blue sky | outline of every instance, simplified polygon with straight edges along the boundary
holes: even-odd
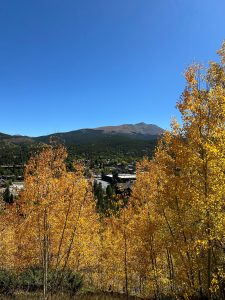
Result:
[[[37,136],[54,132],[101,126],[143,122],[156,124],[168,129],[172,115],[179,117],[175,105],[184,87],[183,70],[195,60],[205,64],[209,60],[218,60],[216,52],[225,38],[225,0],[219,0],[37,0],[0,0],[0,107],[1,111],[0,132]]]

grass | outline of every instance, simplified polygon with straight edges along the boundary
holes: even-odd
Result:
[[[120,300],[125,299],[125,296],[121,295],[111,295],[103,293],[88,293],[86,294],[80,294],[73,296],[71,296],[67,294],[58,294],[51,296],[49,294],[49,296],[48,300],[70,300],[74,299],[81,300]],[[19,291],[20,292],[16,292],[13,296],[4,296],[0,294],[0,300],[39,300],[43,299],[42,294],[42,293],[29,292]]]

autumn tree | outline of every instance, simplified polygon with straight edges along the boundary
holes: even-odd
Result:
[[[15,243],[15,230],[12,209],[11,205],[5,203],[4,198],[0,196],[0,250],[0,268],[3,269],[13,269],[15,266],[15,254],[16,250]]]
[[[17,236],[18,249],[17,260],[19,267],[25,267],[31,265],[42,265],[44,272],[44,297],[47,298],[48,278],[48,268],[55,269],[55,286],[50,288],[54,289],[61,284],[64,271],[69,268],[79,271],[87,267],[91,268],[95,261],[94,249],[95,245],[95,233],[97,233],[97,215],[95,212],[94,202],[90,190],[90,185],[83,175],[84,170],[82,165],[74,164],[75,172],[68,172],[66,166],[65,161],[67,154],[63,147],[57,147],[47,146],[38,154],[31,158],[26,168],[25,177],[25,188],[21,195],[17,205],[18,223],[16,232]]]
[[[165,133],[152,162],[144,161],[137,174],[137,182],[134,189],[133,198],[146,211],[146,203],[150,203],[149,220],[155,216],[162,221],[160,229],[155,230],[154,235],[161,239],[162,248],[159,254],[159,259],[162,263],[156,277],[158,282],[162,280],[170,285],[171,293],[178,295],[197,296],[211,298],[214,291],[219,298],[224,298],[224,292],[223,288],[224,282],[224,224],[225,214],[224,210],[225,178],[224,172],[225,166],[225,95],[224,54],[225,44],[220,51],[221,57],[221,63],[211,62],[207,70],[198,65],[194,65],[188,68],[185,74],[187,85],[177,106],[181,113],[183,121],[182,127],[174,120],[171,131]],[[167,276],[163,278],[159,275],[163,270],[167,270]],[[151,244],[154,248],[158,244],[157,240]],[[165,288],[159,292],[169,292]],[[140,217],[144,210],[140,209]]]

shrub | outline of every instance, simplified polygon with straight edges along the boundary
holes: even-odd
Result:
[[[19,287],[24,290],[29,291],[34,291],[41,290],[43,287],[43,271],[40,267],[32,266],[22,271],[19,275],[18,281],[19,283]]]
[[[76,274],[73,270],[67,269],[65,270],[57,270],[55,273],[53,270],[53,275],[50,279],[49,277],[49,283],[53,292],[63,291],[64,292],[68,292],[72,294],[74,294],[82,287],[83,283],[83,279],[81,275],[77,273]]]
[[[0,292],[1,294],[12,295],[14,292],[17,286],[17,278],[15,274],[9,270],[4,269],[0,269]]]
[[[82,286],[83,281],[82,276],[69,269],[63,270],[59,270],[49,269],[48,276],[48,288],[52,293],[61,291],[66,292],[70,292],[68,293],[75,294]],[[28,291],[37,291],[43,289],[43,269],[40,267],[34,266],[26,269],[19,274],[19,281],[18,279],[20,289]]]

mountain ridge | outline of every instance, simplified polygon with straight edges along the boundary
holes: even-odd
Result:
[[[95,130],[103,130],[104,133],[118,133],[135,134],[154,135],[158,135],[162,134],[164,130],[158,126],[154,124],[147,124],[143,122],[139,122],[141,123],[131,124],[124,124],[116,126],[104,126],[95,128]]]
[[[94,165],[100,163],[108,161],[109,158],[115,161],[127,160],[130,161],[135,161],[146,155],[146,156],[151,157],[157,144],[157,142],[164,130],[156,125],[150,124],[146,124],[142,122],[137,124],[125,124],[117,126],[108,126],[91,129],[81,129],[67,132],[55,133],[49,135],[34,137],[15,135],[8,135],[0,132],[0,165],[25,164],[33,153],[43,144],[49,144],[52,140],[56,143],[65,145],[68,152],[68,160],[71,161],[76,158],[80,158]]]
[[[48,143],[51,137],[57,138],[65,143],[72,143],[81,142],[87,139],[86,142],[90,139],[91,142],[94,139],[102,139],[106,138],[108,139],[113,136],[119,136],[129,138],[142,139],[146,140],[158,137],[165,131],[162,128],[154,124],[147,124],[142,122],[135,124],[126,124],[110,126],[104,126],[93,128],[86,128],[64,132],[58,132],[46,135],[34,137],[30,136],[16,135],[11,135],[4,133],[0,133],[0,141],[4,142],[21,143],[43,142]]]

